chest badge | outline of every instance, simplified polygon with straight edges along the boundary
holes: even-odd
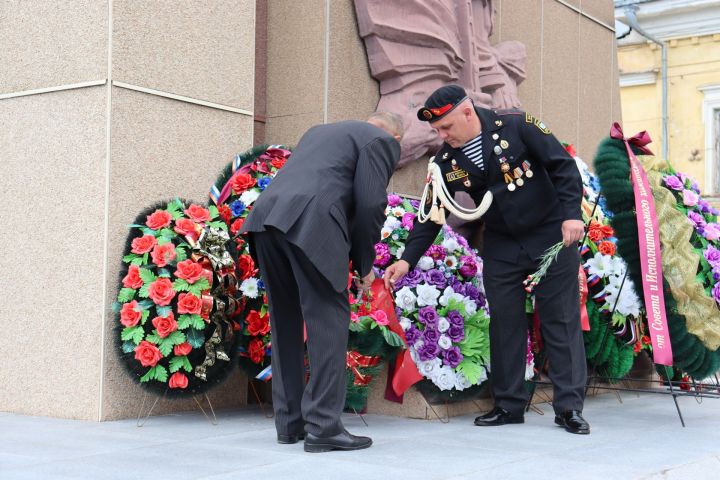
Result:
[[[460,180],[469,176],[468,172],[465,171],[456,167],[454,168],[458,168],[452,171],[445,174],[446,180],[448,183]]]
[[[500,141],[500,145],[502,149],[507,149],[509,147],[509,143],[508,141],[503,139],[503,140]]]

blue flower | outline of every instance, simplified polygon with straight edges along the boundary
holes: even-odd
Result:
[[[258,281],[257,285],[259,290],[265,288],[264,282],[262,280],[258,280]]]
[[[263,177],[257,181],[258,188],[262,191],[264,191],[270,183],[272,178],[268,177]]]
[[[234,217],[240,216],[244,211],[246,207],[244,203],[238,200],[236,200],[230,205],[231,209],[232,212]]]

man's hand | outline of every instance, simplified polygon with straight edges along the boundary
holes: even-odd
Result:
[[[580,220],[565,220],[562,224],[562,228],[563,241],[565,246],[569,246],[579,241],[583,238],[585,232],[585,228],[584,223]]]
[[[361,279],[356,279],[355,282],[356,286],[361,294],[370,290],[373,282],[375,279],[375,273],[371,270],[369,274],[365,276]]]
[[[384,282],[387,289],[391,292],[395,283],[403,277],[409,270],[409,263],[404,260],[399,260],[393,264],[388,267],[385,271],[384,276]]]

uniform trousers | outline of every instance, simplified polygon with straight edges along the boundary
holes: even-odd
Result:
[[[543,341],[549,362],[549,375],[552,382],[554,395],[553,408],[557,414],[569,410],[582,410],[587,373],[584,344],[580,322],[578,273],[579,269],[579,254],[575,246],[562,248],[557,260],[553,262],[544,278],[534,289],[536,306],[539,317]],[[527,276],[535,271],[538,265],[537,259],[532,259],[522,249],[516,263],[484,258],[483,280],[490,311],[491,383],[496,405],[516,415],[522,415],[528,399],[528,393],[524,385],[527,345],[528,320],[525,311],[526,292],[522,283]]]
[[[345,403],[346,385],[346,357],[350,317],[347,291],[337,292],[300,249],[286,240],[283,232],[269,227],[266,232],[252,232],[251,243],[267,291],[272,335],[272,392],[277,434],[294,435],[304,431],[320,437],[334,436],[344,430],[340,418]],[[304,324],[307,330],[307,348],[310,371],[309,383],[305,384],[306,371],[304,361]]]

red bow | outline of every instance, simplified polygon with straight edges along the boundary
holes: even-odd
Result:
[[[610,134],[611,138],[622,140],[627,144],[633,145],[641,152],[646,155],[654,155],[650,149],[645,146],[652,142],[652,141],[647,131],[640,132],[631,137],[626,138],[619,123],[614,122],[611,128]]]

